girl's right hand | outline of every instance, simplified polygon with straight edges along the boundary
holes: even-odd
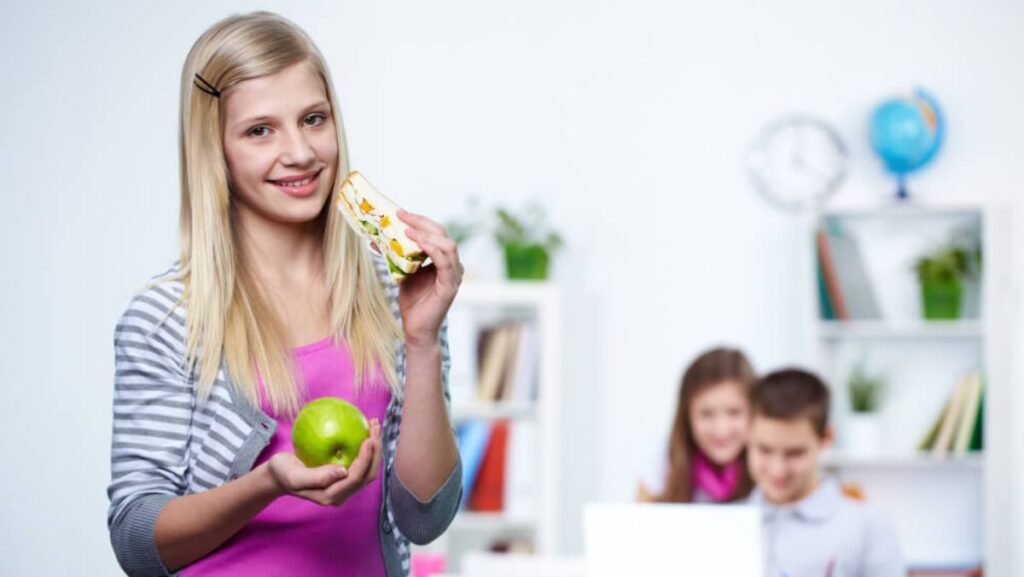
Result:
[[[268,461],[269,470],[276,485],[283,494],[291,494],[325,506],[340,506],[353,494],[376,479],[380,465],[382,451],[380,425],[374,418],[370,424],[370,437],[362,443],[359,453],[347,470],[337,465],[327,465],[311,468],[307,467],[292,453],[284,452],[276,454]]]

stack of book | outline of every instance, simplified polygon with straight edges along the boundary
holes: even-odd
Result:
[[[463,509],[482,512],[535,513],[534,459],[536,454],[534,422],[503,419],[472,419],[460,423],[457,428],[459,448],[463,463]],[[507,403],[524,406],[534,402],[537,396],[538,339],[534,324],[527,321],[510,321],[482,329],[477,336],[476,403],[480,405]]]
[[[983,446],[984,401],[985,395],[983,377],[978,371],[972,371],[964,376],[956,385],[952,393],[918,447],[922,451],[929,452],[936,457],[943,457],[981,451]]]
[[[513,321],[486,328],[481,331],[477,339],[477,381],[476,386],[477,400],[483,402],[507,401],[526,402],[534,400],[536,396],[537,343],[536,331],[533,324],[525,321]]]
[[[476,418],[457,426],[458,443],[463,466],[463,497],[460,505],[463,510],[494,513],[503,512],[515,515],[527,516],[536,514],[536,461],[537,449],[534,424],[529,422],[515,422],[504,419],[490,421]]]

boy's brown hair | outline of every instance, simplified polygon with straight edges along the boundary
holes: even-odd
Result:
[[[826,384],[814,374],[800,369],[791,368],[772,372],[755,382],[751,390],[751,405],[752,415],[787,421],[806,419],[810,421],[814,430],[819,437],[824,437],[827,429],[830,404],[830,392]]]

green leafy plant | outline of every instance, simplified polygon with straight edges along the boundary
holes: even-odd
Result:
[[[561,236],[547,225],[542,208],[536,204],[531,204],[522,212],[514,213],[500,206],[496,210],[496,222],[494,230],[494,239],[503,249],[506,266],[506,274],[509,279],[541,280],[547,278],[551,255],[562,246]]]
[[[548,224],[543,208],[537,203],[529,204],[519,211],[514,211],[502,206],[494,207],[493,218],[484,217],[479,209],[479,204],[475,198],[470,198],[470,215],[463,219],[454,219],[446,222],[446,227],[451,238],[460,244],[481,232],[490,231],[504,254],[507,278],[538,280],[547,278],[551,255],[563,246],[562,236]]]
[[[916,262],[914,267],[918,277],[921,282],[931,281],[950,282],[961,280],[969,275],[968,252],[962,248],[950,245],[941,248],[925,256],[920,257]]]
[[[924,318],[930,320],[948,320],[960,318],[961,312],[965,281],[978,279],[980,275],[981,251],[977,234],[971,234],[967,231],[958,231],[950,241],[916,260],[914,269],[921,286],[922,309]]]
[[[856,413],[875,413],[879,408],[885,386],[885,379],[880,375],[872,375],[868,373],[862,361],[856,365],[849,379],[848,384],[851,406],[851,410]]]
[[[976,278],[980,275],[980,269],[982,257],[981,248],[976,235],[965,230],[961,230],[954,233],[949,241],[917,259],[914,266],[918,279],[922,282],[930,281],[939,282],[953,282]]]
[[[496,208],[495,215],[497,220],[494,232],[494,238],[502,248],[511,245],[537,245],[542,247],[549,253],[553,253],[562,246],[563,242],[561,236],[547,225],[543,209],[537,204],[530,204],[521,213],[514,213],[503,207]]]

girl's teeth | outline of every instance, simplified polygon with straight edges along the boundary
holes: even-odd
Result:
[[[301,181],[291,182],[279,182],[279,184],[285,186],[296,187],[303,186],[310,183],[314,177],[310,177]]]

